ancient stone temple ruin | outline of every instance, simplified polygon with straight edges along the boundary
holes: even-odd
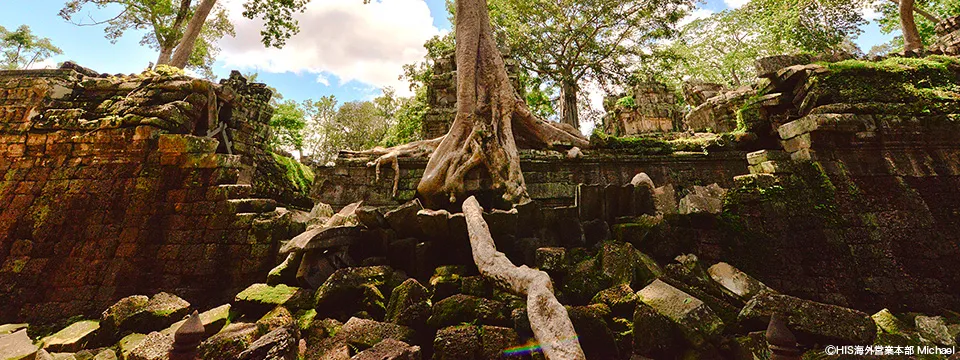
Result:
[[[427,209],[416,197],[427,157],[400,157],[396,168],[371,166],[372,157],[344,151],[334,164],[307,171],[266,147],[269,91],[236,75],[217,84],[173,74],[106,76],[72,65],[60,70],[1,72],[0,191],[0,324],[0,355],[68,353],[75,358],[167,359],[191,350],[203,359],[543,359],[526,298],[479,272],[468,231],[479,217],[507,261],[546,272],[587,359],[769,359],[773,350],[821,357],[827,345],[955,347],[960,307],[960,206],[960,59],[937,56],[809,63],[782,56],[758,62],[758,85],[731,93],[719,91],[654,136],[616,136],[599,133],[580,151],[521,151],[521,164],[531,201],[509,210],[487,209],[471,218],[456,209]]]

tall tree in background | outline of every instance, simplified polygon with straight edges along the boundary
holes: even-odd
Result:
[[[908,50],[905,34],[910,33],[913,42],[909,47],[918,49],[917,39],[920,47],[931,44],[937,37],[935,30],[936,25],[944,18],[960,14],[960,1],[950,0],[917,0],[911,4],[903,4],[897,0],[880,0],[873,5],[881,15],[877,20],[883,33],[891,33],[900,31],[901,35],[894,38],[889,44],[885,44],[870,52],[881,55],[896,49]],[[917,31],[904,29],[904,20],[908,20],[906,24],[908,29],[912,28]],[[909,20],[913,20],[912,27]]]
[[[704,18],[695,20],[684,26],[679,37],[674,42],[659,44],[649,58],[641,62],[641,73],[678,88],[684,80],[690,79],[721,84],[731,87],[738,87],[752,82],[755,72],[753,63],[755,59],[766,56],[792,53],[800,50],[784,38],[764,33],[748,12],[734,10],[726,10]]]
[[[140,43],[158,51],[157,65],[170,64],[175,49],[184,48],[181,44],[187,29],[187,21],[204,10],[193,0],[68,0],[58,14],[65,19],[79,26],[105,25],[105,37],[114,43],[129,30],[147,30],[141,39]],[[210,8],[204,16],[205,20],[198,29],[199,33],[191,41],[191,51],[178,67],[194,69],[208,78],[212,77],[212,66],[220,49],[215,45],[219,39],[225,36],[234,36],[234,28],[228,17],[227,11],[222,8]],[[88,22],[78,17],[78,13],[89,4],[101,9],[119,7],[122,11],[114,17],[104,20],[92,20]]]
[[[560,89],[560,121],[579,129],[580,124],[577,109],[578,92],[583,81],[589,79],[604,83],[619,83],[629,75],[628,68],[643,48],[675,34],[674,26],[692,6],[692,2],[687,0],[632,0],[624,1],[590,0],[490,0],[491,14],[497,35],[511,51],[524,69],[534,72],[540,77],[557,84]]]
[[[49,38],[40,38],[32,33],[31,29],[26,25],[21,25],[16,31],[9,31],[0,25],[0,69],[13,70],[30,68],[33,65],[55,55],[62,54],[61,50],[52,44]]]

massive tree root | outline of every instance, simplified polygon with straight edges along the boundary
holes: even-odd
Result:
[[[479,171],[490,178],[491,190],[501,195],[507,203],[516,204],[529,201],[519,164],[518,145],[527,148],[554,148],[561,149],[587,146],[588,142],[577,130],[567,125],[555,124],[539,119],[531,113],[508,79],[503,60],[492,35],[486,0],[456,0],[456,52],[458,87],[456,116],[447,135],[441,138],[405,145],[390,149],[376,149],[365,153],[379,156],[374,165],[392,164],[396,170],[396,158],[422,153],[425,148],[434,147],[429,161],[417,190],[425,205],[432,208],[454,205],[470,192],[464,185],[465,176],[474,171]]]
[[[482,216],[482,209],[476,198],[472,196],[464,201],[463,206],[474,260],[481,274],[491,279],[501,286],[519,295],[527,297],[527,311],[532,330],[546,357],[551,360],[574,360],[585,359],[576,334],[565,308],[557,301],[549,275],[542,271],[531,269],[525,266],[517,267],[501,252],[497,251],[489,229]]]

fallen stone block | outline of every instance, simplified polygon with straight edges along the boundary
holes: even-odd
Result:
[[[746,330],[760,330],[765,329],[773,312],[783,314],[788,327],[795,333],[800,343],[808,343],[843,345],[850,344],[855,345],[872,344],[877,334],[877,326],[868,314],[852,309],[802,299],[786,295],[782,295],[769,292],[761,292],[752,298],[739,313],[739,320]]]
[[[701,347],[722,333],[724,325],[720,318],[702,301],[658,279],[637,293],[639,300],[652,308],[660,314],[671,320],[679,329],[686,339],[695,347]]]
[[[474,323],[486,325],[508,326],[512,324],[509,318],[507,307],[504,303],[497,301],[479,297],[461,294],[457,294],[439,301],[433,305],[431,315],[427,323],[434,328],[439,328],[467,323]]]
[[[206,360],[236,360],[244,350],[258,338],[259,333],[256,325],[251,323],[231,323],[220,332],[202,342],[198,349],[199,358]]]
[[[169,359],[169,353],[173,347],[173,337],[156,332],[151,332],[142,339],[139,343],[128,355],[128,360],[165,360]]]
[[[395,324],[363,319],[351,317],[343,326],[337,334],[336,337],[350,344],[362,349],[369,348],[386,339],[393,339],[411,343],[415,334],[411,328],[404,326]]]
[[[308,308],[311,302],[310,292],[296,287],[292,287],[281,284],[276,286],[270,286],[266,284],[253,284],[242,291],[235,296],[233,305],[240,312],[249,316],[256,317],[261,316],[277,306],[281,305],[295,310]]]
[[[227,324],[231,307],[230,303],[214,308],[199,314],[201,322],[204,327],[204,337],[207,338],[219,332]],[[160,332],[172,336],[186,320],[182,320],[173,324]]]
[[[758,280],[730,265],[724,262],[720,262],[710,267],[707,271],[711,279],[743,300],[747,301],[761,291],[772,291],[768,287]]]
[[[42,347],[53,352],[75,352],[83,349],[94,340],[100,327],[100,322],[95,320],[86,320],[73,323],[54,334],[41,339]]]
[[[499,359],[511,356],[510,348],[518,345],[519,341],[516,331],[510,328],[490,326],[483,326],[466,325],[443,328],[439,330],[434,340],[434,360],[476,360]]]
[[[952,347],[957,345],[956,336],[955,334],[951,334],[943,317],[938,316],[934,317],[926,316],[916,316],[915,321],[916,329],[923,338],[941,346]]]
[[[315,293],[315,307],[318,312],[325,314],[336,314],[341,318],[345,318],[359,311],[365,311],[373,317],[380,318],[385,314],[385,306],[393,289],[405,280],[406,276],[387,266],[374,266],[370,267],[359,267],[345,268],[338,270],[325,281]]]
[[[385,339],[369,349],[362,351],[350,359],[355,360],[421,360],[420,346],[412,346],[404,342],[393,339]]]
[[[251,344],[242,352],[238,355],[238,359],[243,360],[293,360],[297,359],[298,347],[298,340],[291,328],[287,327],[279,327],[264,335],[259,338]]]
[[[26,329],[22,329],[9,334],[0,335],[0,359],[9,360],[13,360],[30,359],[36,357],[39,348],[33,344],[32,340],[28,337]]]

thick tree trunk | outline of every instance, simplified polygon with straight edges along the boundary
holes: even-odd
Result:
[[[160,51],[156,65],[165,65],[170,63],[172,54],[174,49],[174,46],[162,46]]]
[[[526,107],[509,80],[502,57],[495,43],[485,0],[457,0],[456,5],[456,51],[458,90],[457,113],[449,131],[432,154],[417,190],[421,197],[430,207],[444,207],[462,201],[468,194],[481,189],[466,189],[464,180],[473,170],[490,178],[490,189],[499,194],[507,203],[518,204],[529,200],[519,164],[517,141],[533,147],[550,147],[559,145],[586,146],[587,142],[574,130],[557,127],[535,118]]]
[[[216,3],[216,0],[203,0],[198,6],[193,16],[188,23],[187,28],[177,47],[175,52],[172,56],[169,65],[177,67],[182,69],[186,66],[193,51],[198,37],[207,18]]]
[[[914,5],[914,11],[935,24],[939,24],[941,21],[941,19],[928,12],[921,8]],[[891,2],[899,6],[900,2],[899,0],[888,0]]]
[[[914,17],[914,12],[915,0],[900,0],[899,5],[899,15],[904,41],[904,51],[912,51],[922,49],[922,42]]]
[[[561,122],[569,125],[577,129],[581,128],[580,127],[577,104],[578,88],[576,81],[561,81],[560,114]]]

